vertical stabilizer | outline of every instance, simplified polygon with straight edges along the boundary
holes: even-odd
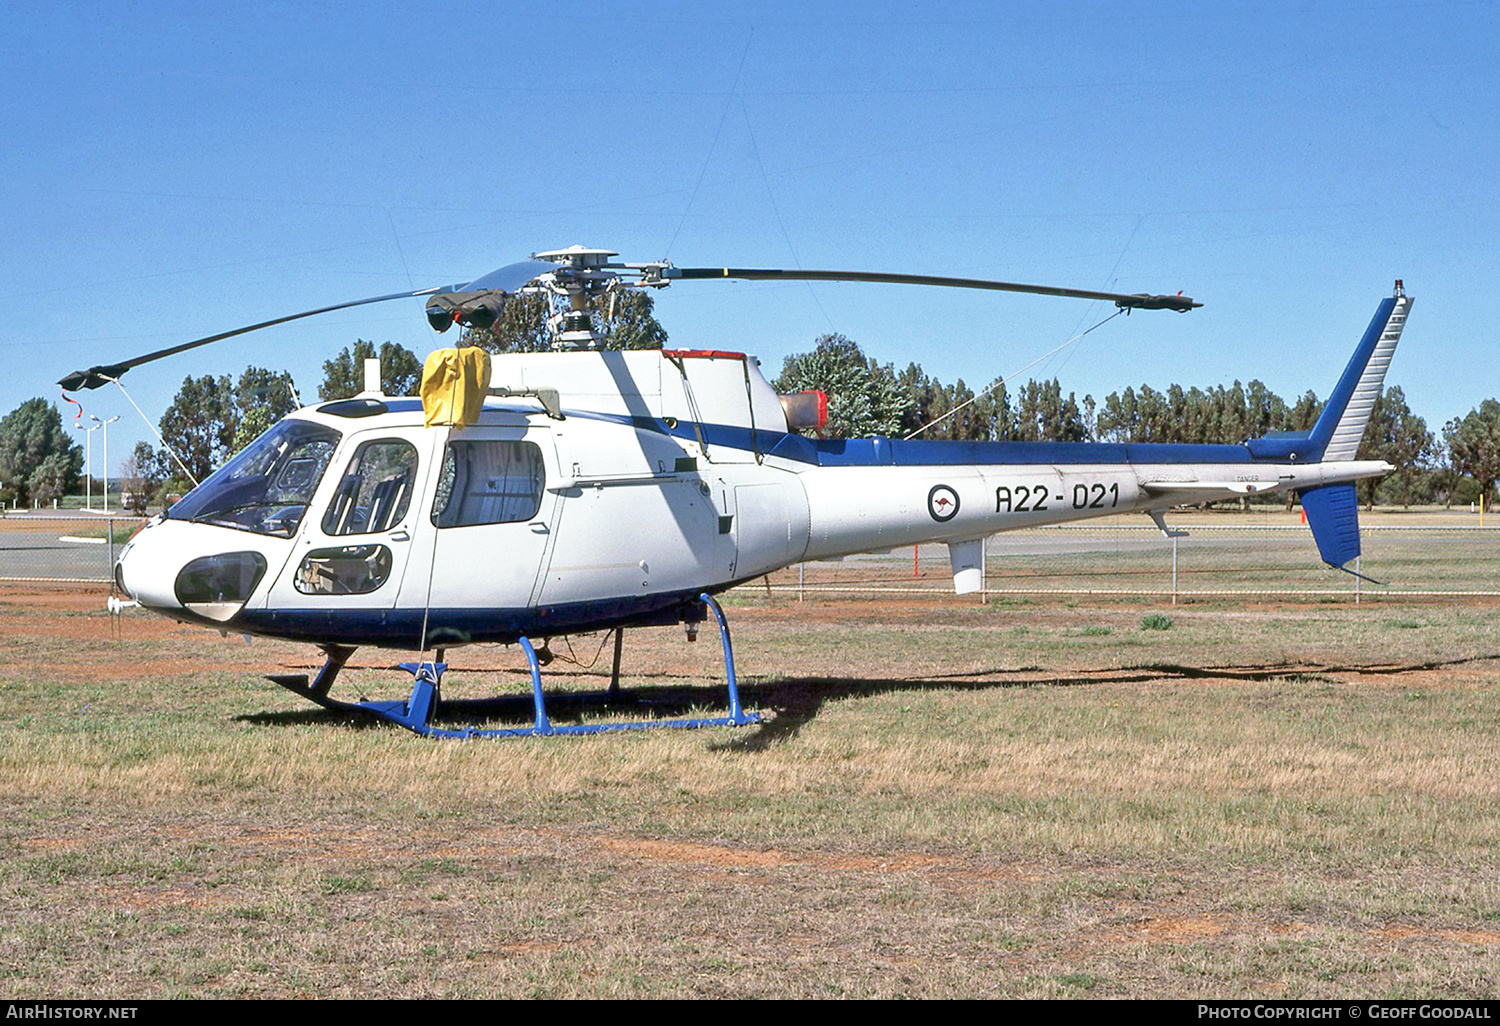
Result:
[[[1350,561],[1359,556],[1361,551],[1356,490],[1353,483],[1343,483],[1305,490],[1300,495],[1301,504],[1321,557],[1328,565],[1342,569]]]
[[[955,594],[971,594],[983,589],[984,557],[984,543],[981,539],[971,541],[949,543],[950,561],[953,573]]]
[[[1384,378],[1402,332],[1412,300],[1403,292],[1402,283],[1398,280],[1392,297],[1383,300],[1311,433],[1310,440],[1320,449],[1322,461],[1348,461],[1354,459],[1375,404],[1381,393]]]

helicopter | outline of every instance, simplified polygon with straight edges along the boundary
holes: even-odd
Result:
[[[981,289],[1113,302],[1121,310],[1191,311],[1202,304],[1182,295],[1122,294],[975,279],[876,272],[700,267],[618,262],[614,251],[576,246],[540,253],[469,282],[362,299],[277,318],[66,376],[64,390],[96,388],[143,364],[261,328],[364,304],[422,297],[431,328],[488,328],[519,294],[552,296],[553,352],[489,355],[472,346],[438,350],[428,357],[418,398],[382,394],[377,361],[367,361],[363,393],[302,408],[272,427],[128,541],[114,566],[114,584],[132,603],[187,623],[316,645],[326,658],[317,674],[269,678],[323,708],[374,717],[432,737],[489,737],[748,724],[760,719],[741,705],[728,622],[715,594],[795,563],[933,542],[946,544],[957,594],[982,588],[983,539],[998,532],[1135,511],[1146,513],[1165,534],[1169,507],[1295,489],[1323,561],[1343,571],[1360,551],[1355,481],[1392,471],[1388,462],[1354,459],[1412,303],[1400,283],[1382,300],[1313,429],[1223,444],[957,441],[824,438],[828,401],[820,391],[778,396],[751,355],[715,349],[606,350],[594,328],[588,303],[626,290],[708,279],[849,281]],[[710,617],[718,630],[725,660],[728,708],[724,716],[554,725],[540,675],[553,637],[614,630],[614,668],[606,700],[617,699],[623,628],[684,625],[691,639]],[[534,720],[528,728],[449,728],[437,723],[447,649],[477,643],[519,644],[530,670]],[[341,668],[360,645],[417,652],[408,699],[344,701],[329,694]]]

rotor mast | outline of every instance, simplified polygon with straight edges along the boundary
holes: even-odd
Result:
[[[617,252],[574,245],[565,249],[534,253],[533,259],[559,264],[559,270],[536,279],[552,293],[567,297],[569,309],[548,319],[553,331],[553,348],[560,350],[582,350],[602,348],[604,341],[595,329],[592,315],[588,308],[588,300],[595,296],[608,294],[623,283],[616,270],[623,265],[609,263],[609,258],[617,256]]]

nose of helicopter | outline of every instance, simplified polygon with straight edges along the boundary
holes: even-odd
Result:
[[[182,608],[171,587],[176,574],[182,567],[183,561],[173,550],[173,524],[163,521],[150,523],[127,542],[120,552],[114,568],[114,580],[119,589],[142,606],[166,612]]]
[[[143,607],[176,617],[184,613],[221,623],[235,617],[266,573],[267,559],[261,552],[243,549],[244,542],[220,529],[165,520],[150,524],[124,546],[113,569],[116,586]],[[222,551],[234,545],[238,551]]]

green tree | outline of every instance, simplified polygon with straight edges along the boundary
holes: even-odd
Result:
[[[829,412],[828,435],[837,439],[898,434],[909,416],[913,401],[889,364],[881,365],[866,356],[857,344],[841,334],[826,334],[818,338],[813,352],[788,356],[774,386],[781,394],[809,389],[821,390],[828,396]]]
[[[26,482],[32,504],[39,506],[46,506],[69,493],[73,488],[78,476],[78,466],[68,454],[56,451],[48,454],[32,472]]]
[[[296,407],[291,378],[286,372],[274,372],[263,368],[247,367],[236,383],[228,376],[187,377],[159,424],[160,435],[194,479],[200,482],[242,446]],[[175,475],[181,468],[168,456],[166,476]]]
[[[1144,384],[1139,391],[1127,387],[1122,393],[1111,393],[1098,412],[1096,429],[1099,439],[1117,442],[1222,443],[1231,444],[1283,430],[1307,430],[1316,419],[1320,406],[1315,395],[1308,391],[1293,409],[1257,379],[1246,385],[1214,386],[1204,389],[1171,384],[1161,393]]]
[[[976,396],[961,378],[950,387],[925,374],[917,364],[913,363],[897,376],[897,385],[909,402],[899,430],[902,438],[921,428],[920,438],[938,440],[989,440],[996,437],[996,417],[1002,409],[1008,411],[1008,402],[1003,382],[993,383],[992,391]]]
[[[242,373],[235,390],[235,403],[240,416],[231,449],[237,452],[297,408],[299,404],[291,374],[251,366]]]
[[[552,337],[548,322],[552,307],[550,296],[538,294],[525,294],[510,298],[500,316],[490,329],[468,329],[464,336],[466,343],[480,346],[493,353],[516,352],[539,352],[550,351]]]
[[[409,349],[388,341],[380,345],[378,352],[372,342],[360,339],[355,342],[352,348],[346,346],[336,357],[323,363],[324,379],[319,388],[319,399],[323,401],[350,398],[364,389],[364,360],[379,357],[381,364],[381,389],[388,396],[410,396],[418,394],[423,362]]]
[[[899,430],[903,437],[931,422],[941,415],[945,410],[940,409],[936,394],[937,380],[925,374],[919,365],[913,362],[897,376],[897,383],[909,401],[907,411]],[[922,437],[936,437],[924,432]]]
[[[1281,398],[1271,391],[1259,380],[1252,380],[1246,388],[1245,438],[1259,438],[1272,432],[1291,430],[1291,410]]]
[[[667,333],[654,316],[654,297],[642,289],[619,290],[598,302],[594,314],[596,328],[605,339],[605,348],[631,350],[663,349],[668,341]]]
[[[0,421],[0,499],[7,503],[46,504],[72,490],[81,470],[84,458],[83,448],[69,438],[56,407],[45,399],[35,398],[23,403]]]
[[[1322,411],[1323,403],[1313,391],[1309,390],[1303,394],[1288,412],[1286,431],[1308,431],[1312,429]]]
[[[1046,382],[1029,381],[1018,391],[1014,424],[1009,437],[1019,441],[1085,441],[1087,436],[1082,413],[1074,393],[1069,393],[1065,400],[1062,396],[1059,381],[1055,378]]]
[[[198,378],[187,377],[159,423],[161,437],[183,462],[190,474],[200,483],[232,453],[239,420],[233,382],[227,375],[217,377],[206,375]]]
[[[1450,421],[1443,429],[1451,463],[1454,469],[1473,478],[1486,500],[1493,497],[1496,482],[1500,475],[1500,402],[1488,398],[1463,418]]]
[[[1135,440],[1139,431],[1140,413],[1137,397],[1133,387],[1128,387],[1122,392],[1113,392],[1108,395],[1099,411],[1096,427],[1096,437],[1103,441],[1120,443]]]
[[[138,441],[132,451],[129,461],[133,462],[136,475],[140,478],[141,490],[149,497],[154,499],[165,483],[181,473],[172,458],[165,450],[158,450],[145,441]]]
[[[1438,455],[1436,440],[1423,419],[1411,412],[1398,385],[1382,391],[1374,405],[1358,451],[1359,459],[1385,460],[1397,467],[1393,477],[1397,501],[1409,506],[1414,496],[1414,491]],[[1371,478],[1360,481],[1358,487],[1368,507],[1373,507],[1380,480]]]

